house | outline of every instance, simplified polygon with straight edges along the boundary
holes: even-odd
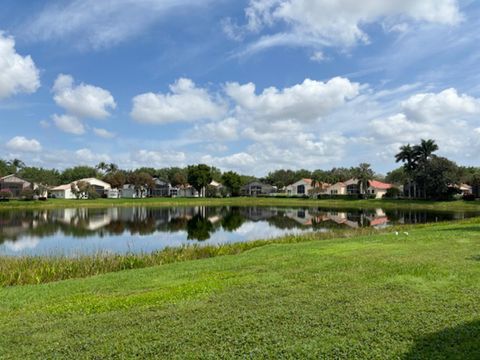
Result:
[[[344,182],[339,182],[329,187],[324,192],[329,195],[346,195],[353,196],[361,194],[361,191],[358,179],[351,179]],[[386,194],[387,190],[393,187],[393,185],[385,183],[375,180],[369,180],[369,186],[367,190],[367,194],[373,195],[378,199],[382,198]]]
[[[463,195],[469,195],[473,193],[473,187],[467,184],[460,184],[458,187],[458,189],[461,193]]]
[[[101,196],[105,195],[107,190],[111,190],[111,185],[101,180],[94,178],[84,178],[86,179],[81,179],[68,184],[61,185],[53,188],[48,191],[52,197],[64,199],[76,199],[76,195],[72,192],[72,185],[75,185],[80,182],[85,182],[92,186],[97,193]]]
[[[357,179],[351,179],[344,182],[339,182],[332,185],[328,187],[324,190],[324,193],[328,195],[356,195],[360,194],[360,188]]]
[[[380,199],[384,197],[387,192],[387,190],[392,188],[393,186],[392,184],[384,183],[376,180],[372,180],[370,181],[369,182],[370,186],[367,190],[367,194],[371,195],[375,195],[375,199]]]
[[[304,178],[286,187],[286,194],[292,196],[297,196],[308,195],[309,193],[313,188],[312,184],[314,180],[310,179]]]
[[[142,188],[141,189],[137,189],[133,184],[126,184],[120,189],[119,193],[119,197],[124,198],[145,198],[147,195],[147,190]]]
[[[21,178],[14,174],[13,174],[0,178],[0,190],[8,190],[12,193],[12,197],[17,198],[21,196],[22,191],[30,189],[31,190],[35,189],[36,185],[28,181]]]
[[[167,197],[171,196],[171,191],[173,188],[171,184],[167,181],[162,180],[158,178],[153,178],[155,184],[153,188],[149,190],[149,196],[154,197]]]
[[[216,197],[223,195],[222,194],[223,185],[220,183],[214,180],[213,179],[205,190],[203,195]]]
[[[108,199],[116,199],[120,198],[121,193],[120,190],[115,188],[115,189],[106,190],[105,194]]]
[[[261,182],[257,181],[256,181],[249,183],[242,187],[241,191],[242,195],[247,196],[255,196],[268,195],[272,194],[276,192],[276,188],[273,186],[269,184],[265,184]]]
[[[184,185],[180,185],[175,188],[172,192],[172,196],[181,197],[199,197],[199,192],[192,186],[188,184]],[[175,192],[176,189],[176,195],[173,195]]]

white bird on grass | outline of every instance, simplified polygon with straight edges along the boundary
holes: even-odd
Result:
[[[408,232],[404,232],[404,233],[407,237],[409,234]]]

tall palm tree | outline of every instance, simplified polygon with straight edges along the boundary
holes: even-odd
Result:
[[[438,150],[439,148],[435,141],[431,139],[426,140],[422,139],[420,145],[418,145],[414,146],[414,150],[416,153],[420,161],[424,162],[431,158],[434,152]]]
[[[115,172],[119,170],[119,169],[118,165],[114,164],[115,163],[111,163],[107,165],[107,167],[106,171],[109,173]]]
[[[100,171],[105,172],[108,170],[109,166],[106,162],[102,161],[103,162],[98,163],[95,168]]]
[[[403,162],[405,171],[408,177],[408,197],[411,198],[411,184],[416,170],[418,166],[418,158],[419,154],[415,147],[413,147],[409,144],[400,147],[400,152],[395,155],[396,162]]]
[[[426,140],[422,139],[420,145],[414,146],[414,150],[419,161],[419,165],[421,169],[425,170],[427,163],[432,157],[433,153],[439,149],[439,148],[435,141],[431,139]],[[427,198],[426,189],[425,183],[421,183],[421,188],[423,192],[423,195],[425,199]]]
[[[370,185],[370,181],[373,179],[374,173],[372,169],[371,170],[371,165],[367,163],[361,163],[354,171],[359,184],[361,193],[365,196]]]
[[[25,167],[26,166],[24,162],[21,160],[14,158],[16,159],[11,160],[7,162],[7,165],[10,166],[14,168],[14,172],[17,173],[19,169],[21,169]]]

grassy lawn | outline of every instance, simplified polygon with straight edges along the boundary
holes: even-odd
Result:
[[[86,200],[73,200],[51,199],[47,201],[13,201],[0,203],[0,211],[4,210],[21,209],[39,209],[77,207],[88,207],[93,208],[143,206],[150,207],[175,206],[293,206],[318,207],[341,208],[376,208],[380,207],[386,209],[398,208],[409,209],[426,209],[444,211],[454,210],[475,211],[480,211],[480,201],[466,202],[461,200],[444,202],[413,200],[351,200],[347,199],[321,200],[286,198],[276,198],[272,197],[266,198],[237,197],[239,198],[159,198],[137,199],[108,199]]]
[[[38,285],[0,288],[0,359],[30,358],[34,359],[67,358],[97,359],[160,358],[196,359],[201,358],[264,358],[439,359],[480,359],[480,220],[474,219],[462,222],[418,227],[398,236],[391,232],[375,235],[361,235],[353,238],[266,245],[238,254],[125,271],[81,279]]]

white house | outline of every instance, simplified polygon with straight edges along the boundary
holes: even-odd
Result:
[[[370,185],[366,192],[371,195],[375,195],[375,199],[380,199],[384,197],[384,195],[388,192],[386,191],[394,186],[392,184],[384,183],[379,181],[373,180],[369,181]]]
[[[313,189],[312,184],[312,179],[306,179],[306,178],[298,181],[286,187],[286,191],[287,195],[295,196],[304,195],[308,195],[309,191]]]
[[[75,195],[71,189],[73,184],[77,184],[79,182],[85,182],[91,185],[99,195],[104,195],[106,190],[111,190],[111,185],[101,180],[94,178],[84,178],[86,179],[81,179],[68,184],[60,185],[49,190],[50,194],[56,198],[67,199],[76,199]]]

